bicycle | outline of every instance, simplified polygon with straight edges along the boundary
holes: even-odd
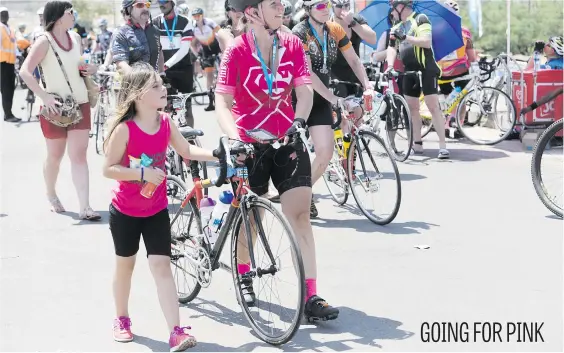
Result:
[[[95,133],[90,135],[95,137],[95,146],[97,154],[102,154],[105,135],[106,121],[111,116],[113,103],[111,100],[113,93],[112,85],[112,80],[116,73],[111,71],[100,71],[96,73],[100,78],[100,85],[99,83],[100,90],[93,121],[95,128]]]
[[[482,59],[477,65],[473,65],[470,74],[450,80],[438,80],[439,84],[470,80],[467,85],[449,101],[445,100],[442,94],[438,91],[440,108],[447,120],[455,110],[454,122],[448,121],[449,126],[454,127],[464,137],[475,144],[484,145],[494,145],[504,140],[511,134],[516,123],[516,110],[513,100],[502,90],[495,87],[485,86],[484,83],[490,80],[492,74],[496,69],[491,62]],[[422,116],[423,124],[422,137],[426,136],[432,129],[432,118],[429,112],[422,105]],[[500,105],[508,109],[504,116],[499,110]],[[500,98],[504,98],[504,102],[500,102]],[[424,101],[422,96],[419,101]]]
[[[361,212],[372,222],[379,225],[384,225],[393,221],[397,215],[401,202],[401,182],[397,165],[383,139],[373,131],[371,127],[361,120],[362,116],[353,120],[352,116],[345,107],[342,100],[339,100],[334,110],[338,121],[331,127],[338,129],[341,119],[346,120],[350,132],[343,136],[341,142],[336,134],[334,153],[323,176],[326,185],[334,201],[340,205],[346,203],[350,189]],[[390,212],[379,215],[370,210],[362,202],[360,192],[363,191],[370,194],[395,189],[393,206]],[[390,162],[392,171],[385,174],[381,172],[382,162],[378,166],[373,156],[379,156]],[[381,185],[390,177],[394,185],[384,189]],[[373,140],[372,147],[380,147],[380,151],[372,153],[369,149]],[[371,161],[374,171],[366,171],[370,166],[367,161]],[[374,201],[371,209],[375,211]],[[380,201],[387,197],[379,197]],[[331,186],[336,185],[336,190]]]
[[[225,155],[226,163],[220,163],[219,177],[214,180],[208,179],[196,182],[193,188],[188,192],[183,181],[174,176],[167,176],[167,193],[174,199],[182,200],[180,206],[172,207],[171,218],[171,264],[177,287],[180,303],[187,303],[196,298],[202,287],[207,288],[211,283],[213,271],[219,268],[231,273],[235,288],[237,300],[242,309],[244,316],[260,339],[272,345],[280,345],[289,341],[299,328],[304,308],[305,284],[303,263],[300,250],[294,234],[287,220],[267,199],[260,197],[251,191],[248,185],[246,168],[234,168],[230,156],[238,154],[249,156],[254,152],[253,146],[246,144],[236,148],[229,148],[227,136],[221,136],[220,141],[220,149]],[[195,195],[197,190],[214,186],[219,187],[227,181],[231,182],[235,197],[219,225],[219,235],[213,247],[204,232],[210,226],[202,224]],[[250,308],[260,310],[264,303],[259,297],[265,285],[276,280],[287,282],[286,275],[297,274],[296,292],[292,295],[296,302],[290,310],[281,305],[276,305],[275,311],[288,313],[291,321],[285,330],[276,330],[272,327],[260,328],[260,324],[272,325],[275,319],[271,312],[265,319]],[[270,238],[265,235],[262,220],[266,219],[266,213],[271,214],[279,223],[285,232],[290,251],[284,250],[279,255],[275,256],[270,245]],[[254,287],[259,289],[254,306],[249,307],[244,299],[242,284],[263,281],[268,283]],[[231,231],[231,266],[220,261],[221,253]],[[238,257],[239,251],[248,254],[250,261],[250,271],[242,275],[238,275],[237,264],[246,262]],[[187,275],[195,280],[193,286],[186,286]],[[288,252],[290,259],[282,260],[280,256]],[[262,248],[266,254],[262,259],[258,253]],[[255,234],[255,241],[245,234]],[[283,272],[283,268],[292,268],[293,270]],[[268,302],[265,307],[270,308],[274,305]],[[277,286],[284,283],[275,283],[268,287]],[[272,142],[272,148],[276,148],[277,142]],[[180,276],[184,276],[184,282],[180,283]],[[188,217],[188,223],[182,222]],[[282,299],[275,294],[276,299]]]
[[[196,93],[169,95],[167,97],[167,105],[164,111],[170,114],[173,121],[179,126],[179,130],[183,137],[196,146],[202,147],[198,138],[204,135],[203,131],[187,126],[182,126],[175,117],[185,116],[187,101],[201,95],[206,95],[205,91],[204,93]],[[200,170],[203,170],[203,178],[207,180],[207,162],[191,161],[184,160],[169,144],[167,151],[165,166],[168,174],[179,176],[184,183],[188,180],[188,174],[192,175],[192,179],[195,183],[200,180]],[[203,196],[208,196],[208,192],[206,188],[203,193],[197,192],[197,199],[198,205]]]
[[[552,213],[561,218],[563,217],[562,185],[563,139],[563,120],[560,118],[545,129],[537,141],[533,150],[533,154],[531,164],[531,173],[533,185],[538,196],[541,201]],[[556,200],[558,196],[550,193],[547,186],[548,178],[542,177],[543,161],[558,170],[560,175],[553,178],[560,189],[560,202]],[[538,100],[536,107],[529,106],[521,111],[521,114],[531,111],[544,104],[555,99],[558,96],[564,91],[560,88],[544,96]]]

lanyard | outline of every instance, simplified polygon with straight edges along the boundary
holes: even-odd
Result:
[[[270,76],[268,73],[268,68],[262,56],[254,31],[252,31],[255,46],[257,51],[257,55],[259,59],[263,72],[268,87],[269,95],[271,98],[273,89],[273,84],[276,78],[277,72],[278,71],[273,69],[276,67],[275,63],[278,46],[277,45],[277,37],[275,36],[273,41],[271,67],[272,66]]]
[[[308,21],[311,31],[322,48],[323,54],[323,67],[321,71],[323,73],[327,73],[327,32],[325,27],[323,31],[324,35],[324,41],[322,42],[318,35],[316,30],[313,27],[309,21]]]
[[[170,32],[169,30],[165,16],[163,16],[163,22],[165,29],[167,35],[169,39],[171,49],[172,48],[174,48],[173,39],[174,41],[174,32],[176,27],[178,16],[176,15],[175,14],[172,26],[172,30]]]

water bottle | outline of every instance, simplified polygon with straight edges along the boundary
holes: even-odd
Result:
[[[213,247],[218,238],[222,224],[233,200],[233,196],[232,192],[228,191],[223,191],[220,196],[219,200],[213,209],[211,215],[211,219],[209,225],[209,236],[208,236],[211,246]]]
[[[89,49],[88,49],[84,51],[83,58],[86,64],[89,64],[91,59],[91,54]]]
[[[385,111],[386,106],[385,103],[383,105],[384,97],[381,93],[377,92],[376,92],[374,96],[372,105],[376,116],[381,116]],[[382,106],[384,106],[384,109],[382,109]]]
[[[216,204],[214,200],[208,197],[204,197],[200,202],[200,207],[199,205],[200,210],[202,225],[204,232],[208,239],[210,239],[210,229],[209,225],[213,209]]]
[[[441,111],[445,111],[447,108],[446,100],[445,99],[443,95],[441,95],[443,94],[439,95],[439,104]]]
[[[450,106],[454,101],[460,93],[463,90],[459,87],[456,87],[449,95],[446,100],[447,104],[447,106]]]
[[[534,71],[538,71],[540,68],[540,53],[536,51],[535,51],[533,55],[534,67]]]

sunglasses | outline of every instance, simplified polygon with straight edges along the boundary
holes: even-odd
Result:
[[[136,3],[133,6],[139,9],[146,8],[150,8],[151,6],[151,2],[139,3],[140,2]]]
[[[329,2],[325,2],[327,3],[319,3],[313,6],[316,10],[321,11],[326,9],[330,9],[331,7],[331,3]]]
[[[346,9],[350,9],[350,4],[347,4],[343,5],[335,5],[336,8],[341,9],[345,8]]]
[[[191,17],[196,18],[200,18],[204,15],[200,14],[195,14],[197,15],[194,15]]]

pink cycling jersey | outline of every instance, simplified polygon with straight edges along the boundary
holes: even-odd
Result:
[[[268,86],[264,76],[262,67],[256,53],[253,36],[251,33],[246,33],[236,38],[232,46],[228,48],[224,54],[220,68],[216,88],[216,93],[233,95],[235,101],[232,111],[242,142],[253,142],[254,140],[246,136],[245,131],[260,128],[266,130],[278,137],[282,137],[294,120],[294,113],[291,101],[292,89],[298,86],[311,83],[310,74],[304,50],[299,38],[289,33],[279,33],[278,66],[277,73],[273,85],[272,96],[269,97]]]
[[[129,137],[124,155],[120,164],[125,167],[130,167],[130,156],[139,159],[143,153],[153,160],[151,167],[159,168],[166,172],[165,164],[167,147],[170,139],[170,123],[168,117],[163,114],[160,128],[157,133],[151,135],[141,130],[133,120],[126,121],[125,123],[129,131]],[[140,181],[118,181],[118,185],[113,191],[114,196],[112,202],[115,208],[122,213],[134,217],[149,217],[167,208],[168,204],[166,192],[166,181],[157,186],[152,198],[148,199],[140,194],[143,183]]]

